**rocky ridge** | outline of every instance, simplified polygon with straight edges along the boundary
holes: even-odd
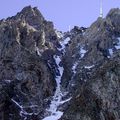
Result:
[[[1,119],[25,119],[26,117],[29,119],[33,119],[30,117],[35,116],[40,116],[40,115],[43,111],[45,98],[52,96],[54,93],[56,84],[55,82],[54,75],[54,71],[49,68],[47,60],[51,59],[51,56],[54,52],[56,48],[55,48],[57,44],[57,39],[53,26],[52,22],[46,21],[37,8],[33,8],[30,6],[28,6],[15,16],[9,18],[5,20],[1,20],[0,23],[0,69],[1,73],[0,76],[0,80],[6,85],[4,86],[9,86],[7,92],[4,89],[4,87],[1,83],[1,91],[5,92],[6,93],[3,98],[3,101],[1,98],[1,107],[0,109],[2,110],[1,115],[0,114]],[[3,110],[6,105],[7,107],[3,112]],[[50,55],[46,57],[46,54]],[[14,107],[15,111],[12,110]],[[9,94],[9,90],[11,91]]]
[[[71,97],[72,94],[72,99],[68,105],[64,105],[64,108],[65,112],[61,119],[59,120],[115,120],[119,120],[120,118],[120,108],[119,104],[120,100],[119,95],[120,97],[120,81],[119,76],[120,76],[119,72],[120,58],[120,26],[120,20],[120,10],[118,9],[112,9],[104,19],[100,18],[98,18],[96,22],[95,22],[88,28],[86,30],[82,35],[80,31],[75,37],[71,38],[71,43],[68,47],[65,56],[63,57],[65,72],[64,70],[64,75],[62,80],[62,84],[63,88],[68,90]]]

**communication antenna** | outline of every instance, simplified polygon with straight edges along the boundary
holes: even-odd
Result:
[[[103,18],[103,0],[100,0],[100,17]]]

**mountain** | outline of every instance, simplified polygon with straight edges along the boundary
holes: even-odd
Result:
[[[0,21],[0,90],[0,120],[119,120],[120,118],[120,48],[120,9],[118,8],[111,9],[105,18],[99,18],[88,28],[75,26],[72,30],[64,33],[55,29],[53,24],[51,21],[47,21],[36,7],[27,6],[20,12],[16,15]]]

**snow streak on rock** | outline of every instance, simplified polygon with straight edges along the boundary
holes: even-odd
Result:
[[[59,75],[56,75],[56,79],[55,77],[57,85],[55,93],[53,97],[53,100],[51,101],[50,108],[46,110],[49,112],[50,112],[50,116],[44,118],[43,120],[58,120],[63,114],[63,112],[62,112],[58,110],[57,110],[60,105],[64,104],[64,103],[69,101],[71,98],[68,99],[63,101],[62,98],[64,96],[61,91],[61,84],[60,86],[62,76],[64,71],[64,69],[61,65],[60,67],[61,60],[61,56],[55,55],[54,54],[54,59],[56,63],[58,71],[59,71]],[[65,40],[60,43],[62,47],[63,48],[61,48],[58,50],[62,52],[64,51],[65,53],[65,47],[68,43],[70,40],[70,38],[66,38]]]
[[[55,30],[55,32],[57,36],[59,39],[62,38],[63,38],[63,36],[62,32]]]
[[[56,56],[58,55],[54,56],[55,61],[57,65],[60,75],[57,75],[56,78],[57,87],[55,93],[53,97],[53,100],[51,101],[50,108],[46,111],[48,111],[52,114],[51,115],[43,119],[44,120],[58,120],[63,114],[63,112],[59,111],[57,111],[58,106],[61,104],[62,94],[61,90],[60,89],[60,85],[61,79],[64,69],[64,68],[59,65],[61,61],[60,56]]]
[[[90,65],[92,66],[85,66],[86,69],[90,69],[96,66],[94,65]]]
[[[72,68],[73,73],[76,74],[76,68],[78,64],[78,62],[75,62]]]
[[[80,54],[82,59],[87,51],[83,49],[85,48],[81,47],[80,50]]]
[[[118,50],[120,49],[120,37],[116,39],[118,39],[118,40],[117,44],[113,47],[117,48],[115,49]],[[114,53],[113,49],[111,47],[109,50],[108,48],[109,53],[108,58],[110,58]]]
[[[68,36],[65,40],[60,42],[61,46],[62,47],[57,49],[64,52],[65,52],[65,48],[68,43],[69,43],[70,39]]]
[[[20,109],[20,116],[25,118],[23,119],[26,120],[28,118],[26,117],[27,115],[31,116],[33,113],[32,112],[30,113],[27,112],[23,109],[28,107],[24,107],[18,103],[18,102],[13,99],[10,100],[17,105]],[[31,105],[33,106],[29,106],[29,108],[32,108],[37,106],[38,107],[37,105]],[[33,114],[37,114],[39,113],[35,113]]]

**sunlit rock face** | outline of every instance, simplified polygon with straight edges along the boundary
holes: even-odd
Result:
[[[38,10],[37,8],[32,8],[28,6],[15,16],[9,18],[5,20],[1,20],[0,23],[0,79],[1,85],[0,89],[1,101],[0,99],[1,120],[9,120],[7,119],[15,120],[19,120],[19,119],[23,120],[27,115],[28,119],[32,119],[32,116],[38,116],[43,112],[44,104],[44,99],[53,95],[55,89],[56,83],[55,85],[54,75],[51,70],[52,69],[48,67],[47,59],[48,60],[52,63],[51,57],[54,52],[56,48],[57,42],[57,37],[54,30],[52,22],[46,21]]]
[[[73,29],[67,32],[63,33],[54,29],[53,23],[45,20],[45,19],[42,15],[37,8],[32,8],[31,6],[27,6],[20,12],[16,15],[0,21],[0,99],[0,120],[70,120],[119,120],[120,118],[120,56],[120,9],[112,9],[105,18],[99,18],[88,28],[75,26]]]

